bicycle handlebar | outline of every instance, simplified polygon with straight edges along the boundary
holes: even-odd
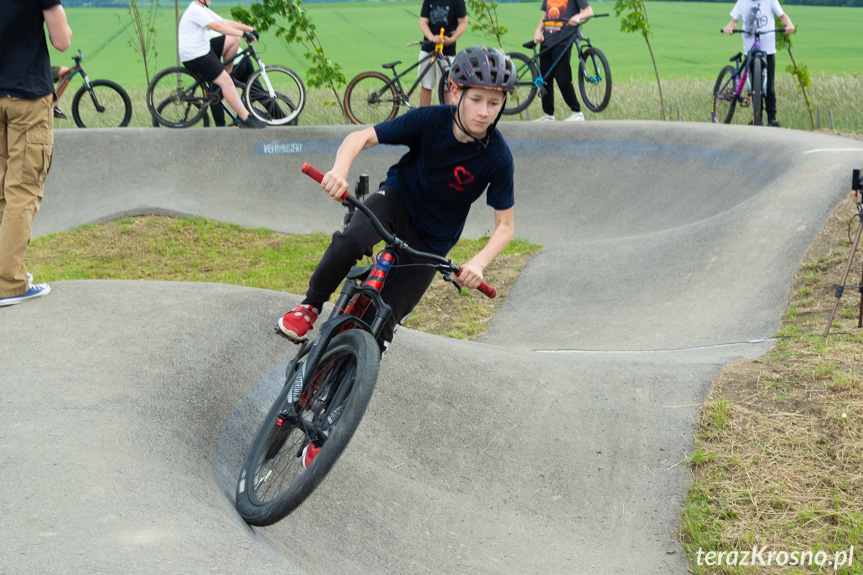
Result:
[[[784,33],[787,29],[783,27],[784,28],[777,28],[773,30],[759,31],[749,31],[741,29],[734,29],[731,34],[742,34],[759,35],[773,33]],[[724,29],[720,29],[720,33],[724,33]]]
[[[362,211],[366,215],[373,226],[387,244],[394,246],[397,251],[405,253],[419,259],[425,260],[443,273],[453,272],[457,277],[463,269],[452,261],[435,254],[419,251],[412,248],[402,240],[384,228],[380,221],[363,202],[346,192],[342,200]],[[308,163],[304,163],[301,168],[302,172],[319,183],[322,181],[324,174]],[[496,297],[497,290],[483,281],[476,289],[491,299]]]

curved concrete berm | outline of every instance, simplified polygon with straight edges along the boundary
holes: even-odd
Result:
[[[675,531],[690,476],[686,466],[700,403],[724,363],[765,353],[786,305],[788,287],[807,247],[835,205],[849,190],[850,170],[861,163],[863,144],[839,138],[786,130],[676,123],[590,122],[580,125],[503,125],[517,161],[517,234],[548,246],[525,267],[509,298],[479,342],[461,342],[402,329],[385,360],[372,404],[348,450],[319,490],[295,513],[272,528],[249,529],[232,509],[237,469],[293,349],[272,333],[275,321],[300,296],[225,285],[111,281],[56,281],[48,298],[0,310],[0,481],[7,487],[0,508],[0,573],[280,573],[685,574],[686,560]],[[263,130],[71,130],[56,133],[56,157],[36,226],[37,236],[139,212],[189,214],[290,232],[336,229],[343,212],[298,171],[304,160],[326,169],[348,127]],[[378,181],[403,150],[380,147],[365,153],[354,166]],[[479,205],[465,232],[478,237],[492,226],[492,213]]]

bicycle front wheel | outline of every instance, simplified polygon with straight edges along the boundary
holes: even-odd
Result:
[[[538,76],[536,67],[532,60],[524,54],[514,52],[506,54],[513,62],[516,72],[517,80],[515,93],[507,95],[507,100],[503,112],[506,115],[512,115],[520,113],[527,109],[536,97],[537,89],[535,82]]]
[[[379,72],[369,71],[360,74],[351,80],[346,89],[345,96],[345,106],[349,119],[356,124],[375,124],[396,118],[399,108],[399,101],[395,86],[387,76]]]
[[[354,434],[369,403],[378,374],[380,354],[377,344],[371,334],[361,329],[351,329],[335,336],[328,344],[316,366],[302,366],[295,376],[289,379],[264,420],[246,456],[238,481],[236,495],[236,509],[248,524],[260,526],[270,525],[284,518],[300,505],[320,483],[332,468]],[[305,450],[313,447],[321,449],[308,466],[304,466]]]
[[[247,106],[251,114],[260,120],[272,125],[297,124],[298,118],[304,107],[306,98],[306,91],[303,83],[298,75],[288,68],[281,66],[265,66],[266,75],[259,69],[247,79],[244,95]]]
[[[579,62],[579,90],[586,107],[593,112],[601,112],[606,108],[610,100],[612,89],[612,79],[609,65],[606,57],[603,52],[594,47],[590,47],[582,53],[583,58]]]
[[[753,124],[757,126],[762,125],[763,97],[764,93],[763,89],[766,81],[766,70],[762,65],[762,60],[756,56],[752,62],[752,75],[751,79],[752,93]]]
[[[90,90],[85,86],[81,87],[74,96],[72,103],[72,115],[77,126],[81,128],[114,127],[127,127],[132,117],[132,106],[129,96],[123,88],[114,82],[105,80],[96,80],[90,82]]]
[[[188,127],[198,122],[206,111],[210,103],[203,78],[182,67],[172,67],[159,72],[151,81],[147,91],[147,106],[153,118],[164,126],[175,128],[183,128]]]
[[[711,119],[714,123],[723,123],[730,124],[735,111],[737,100],[738,79],[734,75],[735,69],[730,65],[724,67],[721,71],[714,86]]]

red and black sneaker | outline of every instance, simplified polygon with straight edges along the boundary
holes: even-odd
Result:
[[[301,457],[303,467],[306,469],[310,466],[319,452],[320,452],[321,448],[316,447],[313,443],[310,443],[303,449]]]

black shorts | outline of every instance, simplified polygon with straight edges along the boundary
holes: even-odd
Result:
[[[183,65],[190,70],[198,74],[208,81],[213,82],[224,70],[224,66],[221,61],[221,57],[224,47],[225,37],[221,35],[211,39],[210,43],[211,51],[207,54],[198,58],[183,62]]]

